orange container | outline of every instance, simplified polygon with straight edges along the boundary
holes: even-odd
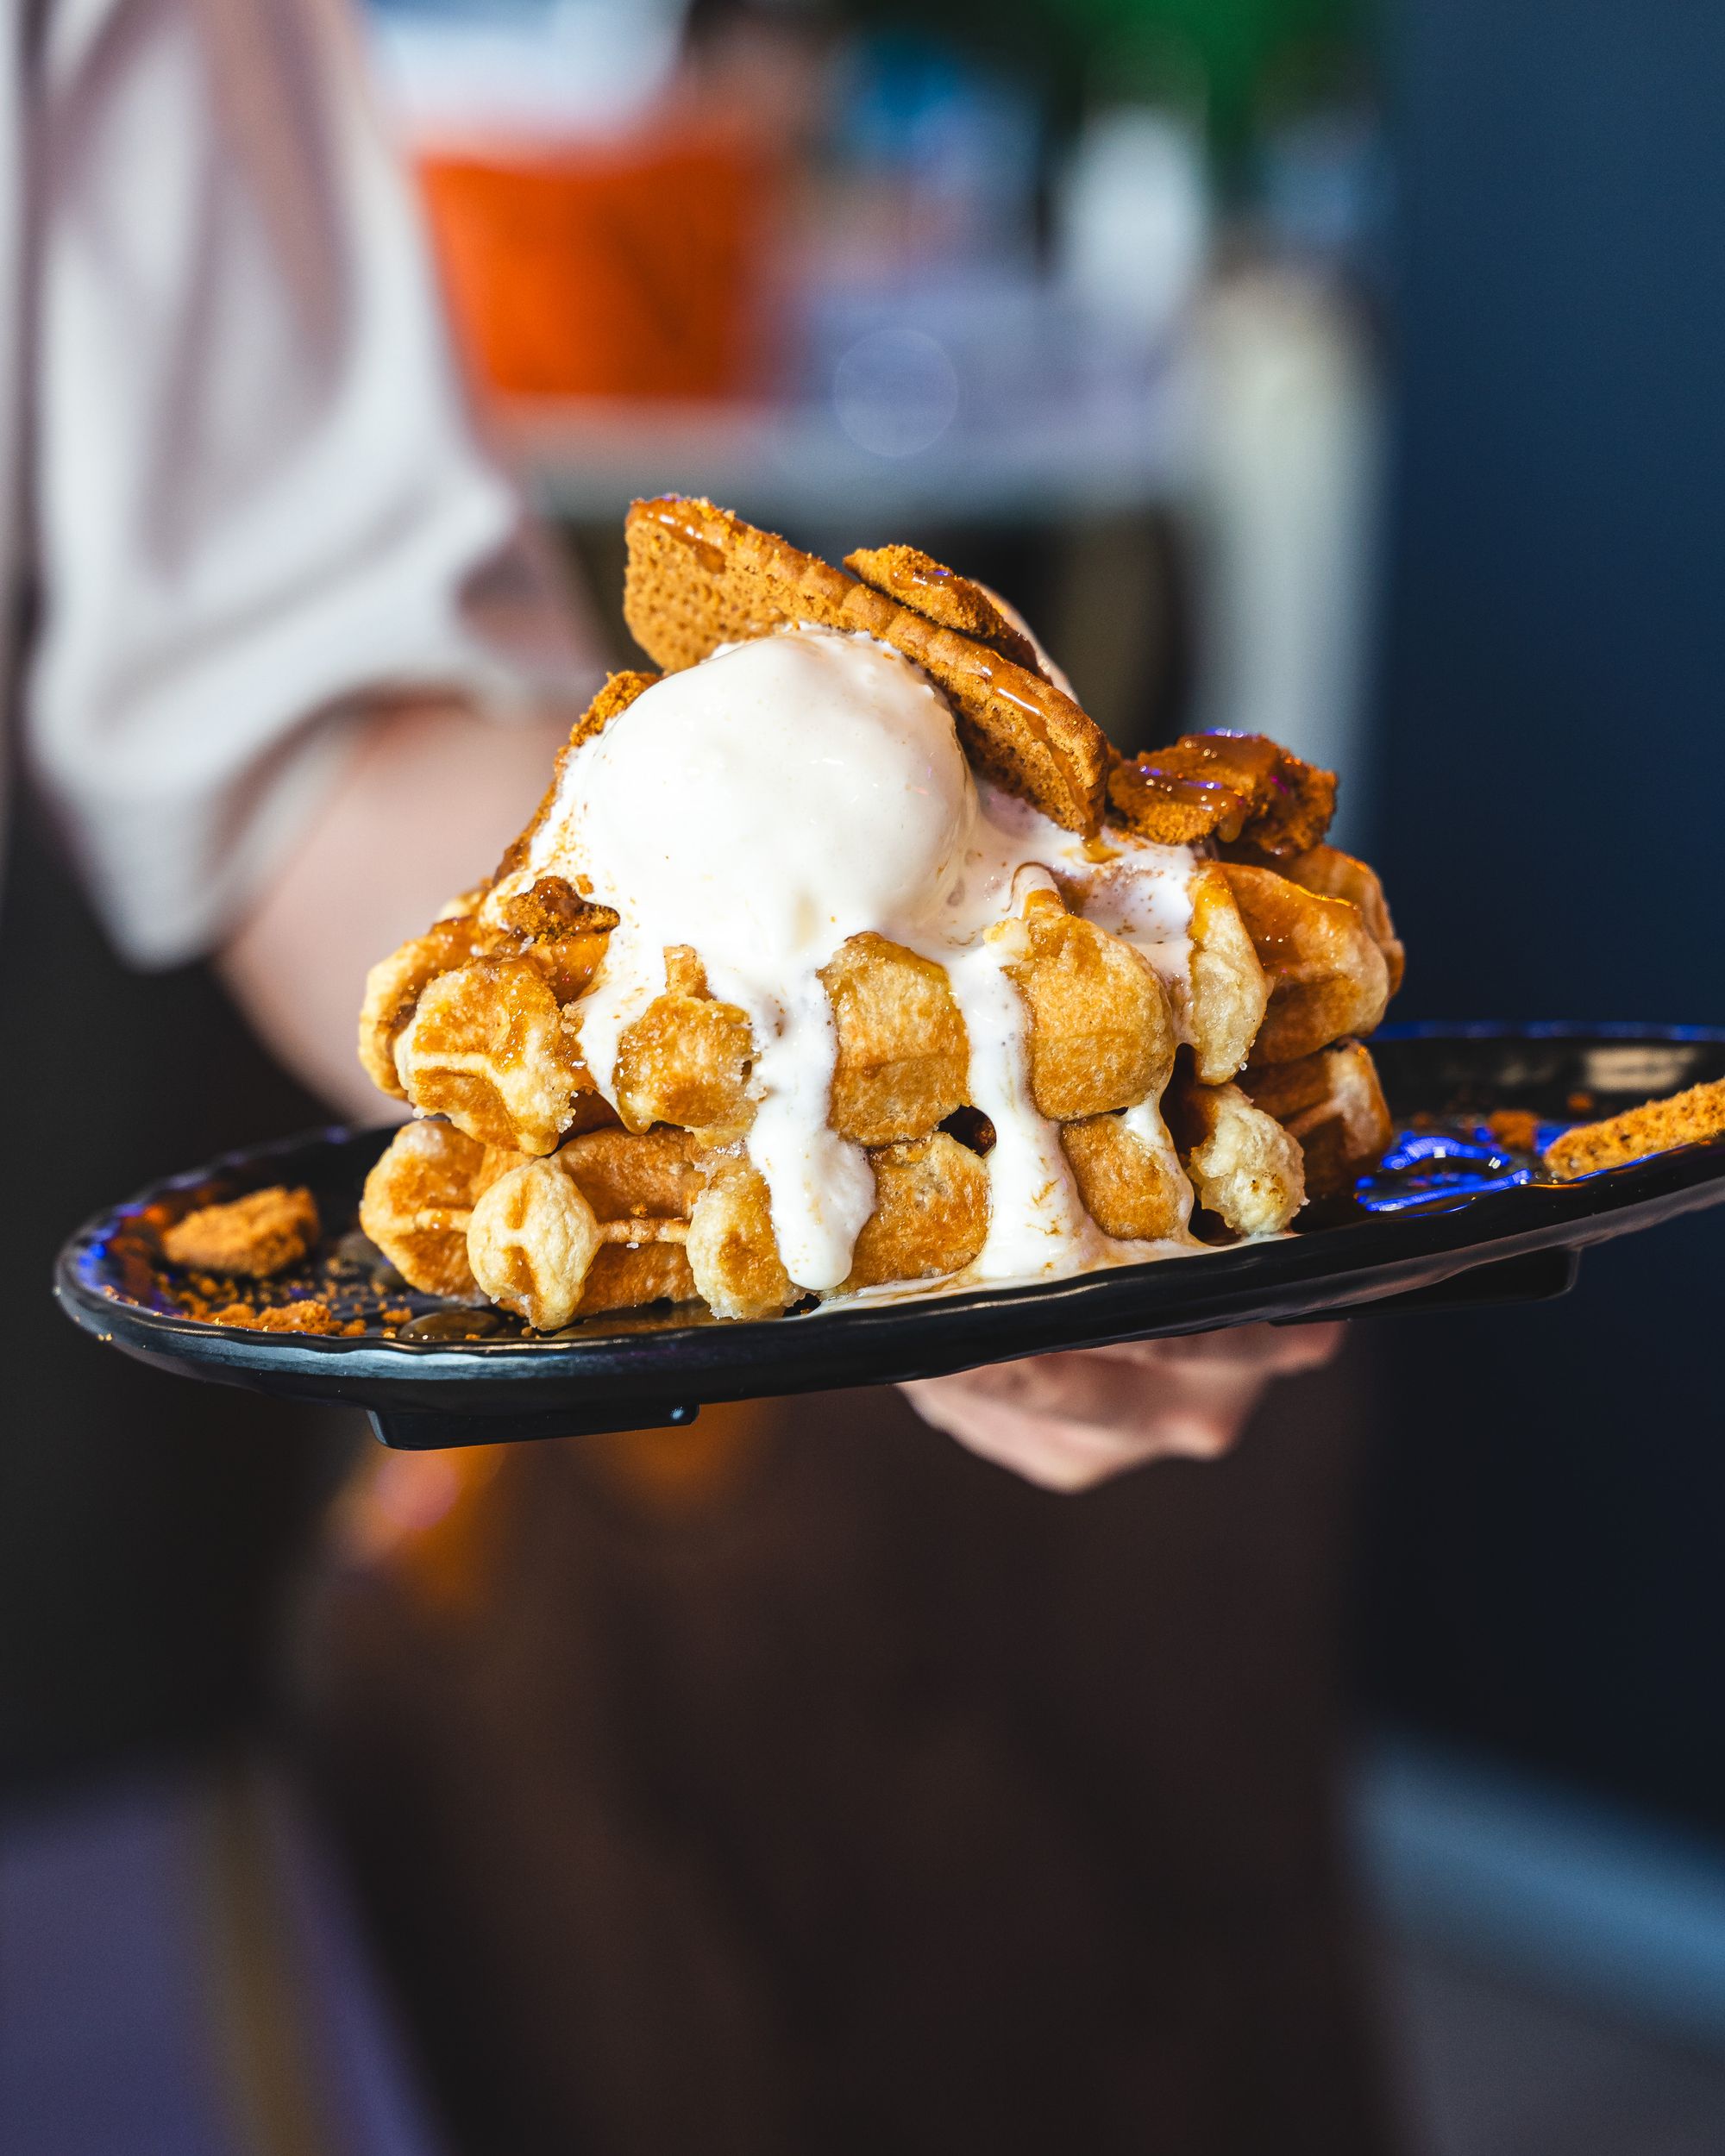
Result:
[[[758,386],[776,165],[730,135],[706,139],[651,139],[508,156],[423,154],[417,162],[455,324],[480,382],[516,396],[715,398],[743,395]]]

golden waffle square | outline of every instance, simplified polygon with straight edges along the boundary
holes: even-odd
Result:
[[[1308,1199],[1333,1195],[1347,1190],[1381,1161],[1394,1138],[1394,1127],[1371,1052],[1358,1041],[1343,1041],[1296,1061],[1247,1069],[1239,1082],[1255,1105],[1274,1117],[1301,1145]]]

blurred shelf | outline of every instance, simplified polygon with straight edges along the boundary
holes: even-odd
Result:
[[[1101,403],[1049,404],[1031,420],[988,431],[955,429],[923,451],[894,458],[858,447],[821,408],[520,399],[490,406],[492,433],[543,516],[566,523],[612,524],[636,497],[668,492],[706,495],[756,522],[802,532],[838,527],[860,543],[892,527],[1082,522],[1155,509],[1183,493],[1189,434],[1183,398],[1171,374],[1144,394]]]

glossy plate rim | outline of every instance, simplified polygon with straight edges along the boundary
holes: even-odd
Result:
[[[390,1130],[335,1126],[235,1152],[156,1182],[88,1221],[62,1247],[53,1292],[72,1320],[100,1340],[156,1367],[253,1389],[367,1405],[499,1414],[565,1402],[591,1410],[646,1401],[713,1402],[932,1376],[1031,1354],[1355,1310],[1477,1268],[1554,1250],[1574,1250],[1725,1200],[1725,1140],[1680,1148],[1567,1185],[1520,1185],[1283,1238],[1045,1282],[950,1292],[902,1301],[848,1306],[756,1323],[672,1325],[578,1339],[448,1344],[254,1333],[218,1327],[123,1300],[93,1277],[101,1246],[140,1206],[223,1173],[255,1174],[279,1158],[386,1140]],[[1725,1046],[1725,1028],[1615,1022],[1425,1021],[1381,1027],[1374,1043],[1586,1041]]]

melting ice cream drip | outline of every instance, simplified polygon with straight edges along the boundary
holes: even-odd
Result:
[[[1114,1248],[1084,1213],[1055,1126],[1038,1115],[1030,1094],[1028,1012],[1008,973],[1012,940],[987,934],[1013,913],[1015,879],[1060,882],[1079,907],[1143,951],[1182,1006],[1188,975],[1190,851],[1122,842],[1102,864],[1087,859],[1084,843],[1013,798],[976,786],[958,746],[949,706],[918,667],[868,636],[805,627],[735,647],[650,687],[570,760],[557,802],[534,838],[521,882],[552,872],[581,882],[621,915],[597,981],[580,1002],[582,1054],[601,1092],[613,1103],[619,1037],[665,987],[664,950],[688,944],[700,954],[712,993],[747,1013],[756,1044],[749,1157],[767,1181],[781,1257],[799,1286],[825,1291],[843,1282],[875,1194],[866,1154],[828,1127],[837,1037],[819,968],[848,938],[870,930],[944,964],[970,1037],[970,1100],[994,1121],[988,1239],[971,1273],[982,1279],[1031,1277],[1105,1261]]]

